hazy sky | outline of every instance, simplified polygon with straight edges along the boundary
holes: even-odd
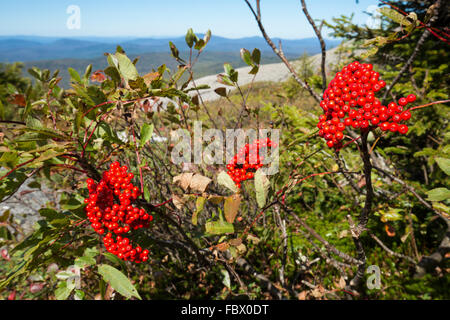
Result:
[[[243,0],[67,0],[26,0],[12,1],[0,0],[0,35],[32,35],[69,37],[74,36],[133,36],[140,37],[163,36],[182,36],[190,26],[197,33],[202,33],[209,29],[216,35],[232,38],[261,35],[251,13]],[[301,10],[300,0],[261,0],[262,19],[270,36],[289,39],[311,37],[314,33]],[[353,0],[306,0],[308,8],[314,19],[325,19],[330,22],[332,17],[355,12],[354,22],[364,24],[370,16],[362,12],[378,4],[378,0],[359,0],[358,4]],[[72,4],[80,8],[80,29],[68,29],[67,24],[70,15],[67,10]]]

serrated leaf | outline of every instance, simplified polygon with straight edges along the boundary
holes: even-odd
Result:
[[[435,159],[439,167],[448,175],[450,175],[450,159],[447,158],[437,157]]]
[[[218,184],[219,184],[226,187],[235,193],[239,192],[238,191],[238,188],[237,188],[235,183],[231,178],[225,171],[221,171],[217,177],[217,180]]]
[[[141,300],[140,296],[136,289],[128,278],[122,272],[117,269],[113,267],[108,265],[103,264],[98,267],[98,271],[105,281],[110,284],[112,288],[125,297],[130,298],[135,297]]]
[[[446,200],[450,198],[450,190],[442,187],[443,188],[436,188],[431,190],[427,192],[428,197],[427,200],[432,201],[441,201]]]
[[[266,176],[261,169],[259,169],[255,172],[254,179],[256,197],[257,203],[260,208],[263,208],[265,205],[267,200],[267,196],[270,185],[270,183]]]

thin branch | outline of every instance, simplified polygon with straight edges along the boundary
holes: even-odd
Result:
[[[325,66],[326,60],[326,44],[322,37],[321,32],[317,27],[314,21],[310,15],[307,9],[306,5],[305,0],[301,0],[302,8],[303,11],[309,22],[313,28],[316,35],[320,43],[321,47],[321,63],[322,83],[322,87],[324,92],[327,86],[327,82]]]
[[[328,251],[333,253],[349,263],[357,265],[362,265],[363,261],[358,260],[339,250],[333,246],[327,241],[324,239],[313,229],[304,221],[296,215],[294,211],[285,205],[281,203],[280,206],[284,211],[290,215],[304,228],[315,238],[323,244]]]
[[[317,102],[321,102],[321,97],[312,89],[308,83],[300,78],[295,70],[284,55],[283,51],[276,47],[272,40],[267,34],[261,20],[260,4],[260,0],[256,0],[257,10],[257,14],[254,9],[248,0],[244,0],[250,9],[253,15],[264,38],[269,45],[272,49],[279,57],[289,70],[292,75],[297,82],[305,89],[306,89]]]
[[[382,100],[382,104],[385,104],[387,96],[391,91],[396,83],[399,81],[402,76],[409,68],[412,63],[419,52],[426,39],[430,36],[430,29],[428,29],[423,32],[416,45],[411,55],[405,64],[387,88],[383,96]],[[438,0],[434,9],[434,15],[430,20],[430,24],[437,19],[438,12],[438,8],[440,4],[440,0]]]
[[[377,236],[371,233],[369,233],[373,240],[374,240],[389,254],[395,256],[399,258],[405,259],[409,261],[414,264],[416,264],[416,261],[412,258],[408,256],[395,252],[387,247]]]

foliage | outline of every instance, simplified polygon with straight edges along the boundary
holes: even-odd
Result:
[[[359,270],[352,260],[358,253],[351,223],[361,211],[366,200],[367,182],[357,143],[351,144],[336,154],[315,134],[319,108],[306,91],[300,90],[290,81],[281,84],[255,83],[242,87],[238,85],[239,72],[227,62],[217,80],[224,85],[215,92],[222,98],[205,104],[197,95],[204,89],[188,84],[194,77],[194,68],[209,39],[208,33],[201,39],[190,29],[186,36],[187,49],[181,51],[171,43],[169,49],[177,67],[162,65],[143,75],[136,68],[137,60],[131,60],[121,47],[106,57],[107,67],[93,78],[91,65],[82,73],[70,68],[71,88],[66,90],[59,86],[58,72],[33,68],[28,71],[35,79],[34,86],[19,77],[17,66],[7,70],[8,80],[0,88],[5,88],[0,141],[0,199],[5,200],[31,179],[37,189],[45,185],[62,193],[57,204],[50,203],[39,211],[40,219],[32,233],[25,235],[8,212],[2,213],[0,223],[2,250],[0,296],[6,298],[13,289],[20,292],[22,298],[35,299],[265,299],[284,296],[293,299],[341,299],[349,296],[350,280]],[[416,277],[419,258],[434,253],[446,231],[445,219],[449,215],[448,176],[449,147],[448,110],[443,104],[415,111],[413,129],[405,138],[376,132],[368,137],[373,164],[382,168],[371,173],[375,196],[369,222],[360,239],[366,249],[367,265],[378,265],[382,271],[381,289],[360,288],[350,293],[356,298],[399,299],[447,299],[448,263],[445,259],[424,277]],[[137,232],[135,241],[150,248],[150,259],[141,265],[127,262],[106,251],[99,236],[88,225],[84,200],[88,194],[85,181],[87,177],[99,181],[103,173],[115,159],[127,165],[144,193],[137,204],[151,211],[155,219],[150,229]],[[272,128],[281,130],[279,173],[268,177],[260,172],[237,188],[220,164],[175,164],[170,157],[178,141],[171,133],[181,128],[192,137],[197,119],[203,121],[201,129],[248,128]],[[425,45],[424,54],[417,57],[408,76],[401,79],[391,93],[395,97],[410,91],[421,81],[420,104],[448,98],[448,86],[443,80],[448,67],[437,54],[445,55],[440,43],[430,40]],[[392,64],[384,58],[383,52],[398,56],[403,63],[411,52],[420,30],[413,30],[409,37],[380,47],[370,59],[388,83],[396,76]],[[390,33],[398,22],[395,18],[380,30],[361,29],[346,18],[336,19],[335,34],[349,33],[349,38],[356,40],[372,38],[377,32]],[[261,63],[259,50],[241,49],[240,56],[252,75],[258,73]],[[322,83],[303,56],[300,74],[318,89]],[[427,13],[411,7],[419,20]],[[391,254],[379,245],[376,238],[395,253]],[[199,146],[208,147],[209,140]]]

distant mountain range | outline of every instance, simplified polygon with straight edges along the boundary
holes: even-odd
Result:
[[[70,66],[82,74],[89,64],[93,64],[93,70],[104,69],[107,65],[105,52],[114,53],[117,45],[121,46],[132,59],[139,57],[137,65],[138,71],[142,74],[147,73],[165,63],[170,69],[175,70],[177,65],[170,52],[169,41],[173,42],[179,50],[181,57],[188,57],[188,48],[185,42],[185,37],[161,38],[133,38],[129,37],[113,38],[92,37],[72,38],[41,37],[35,36],[16,36],[12,37],[0,36],[0,63],[8,63],[20,61],[25,63],[24,76],[29,76],[27,70],[33,66],[43,69],[49,69],[53,71],[58,68],[62,77],[61,85],[67,89],[70,85],[70,78],[67,70]],[[262,37],[251,37],[236,39],[230,39],[217,36],[212,36],[208,44],[194,68],[195,78],[223,72],[223,63],[227,62],[232,64],[236,69],[245,65],[239,54],[241,48],[246,48],[250,51],[258,47],[262,52],[261,63],[265,64],[279,62],[278,58]],[[293,40],[282,40],[283,49],[287,59],[296,59],[305,53],[312,55],[320,52],[319,41],[315,38]],[[335,47],[342,41],[339,40],[326,40],[328,50]],[[280,39],[274,38],[274,41],[277,45]]]
[[[106,38],[98,37],[64,38],[29,36],[0,36],[0,62],[10,62],[21,61],[23,62],[73,58],[80,59],[85,59],[96,58],[103,55],[106,52],[114,52],[117,45],[121,45],[128,54],[137,54],[161,52],[170,52],[168,43],[171,41],[177,46],[180,51],[185,51],[188,49],[186,45],[184,37],[164,38]],[[262,52],[267,51],[271,51],[271,49],[262,37],[251,37],[235,39],[230,39],[213,35],[204,52],[238,52],[242,47],[251,50],[258,47]],[[285,40],[273,38],[274,41],[277,45],[279,40],[282,40],[283,48],[286,55],[295,55],[299,56],[305,52],[309,54],[314,54],[320,51],[318,40],[315,38],[309,38],[294,40]],[[339,44],[340,40],[327,40],[327,46],[331,48]]]

